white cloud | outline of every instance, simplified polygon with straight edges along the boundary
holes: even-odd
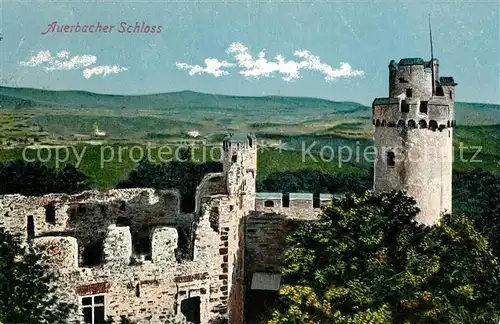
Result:
[[[329,82],[341,77],[348,77],[363,76],[365,72],[358,70],[353,70],[349,63],[341,62],[339,68],[335,68],[321,61],[320,57],[313,55],[307,50],[298,50],[294,52],[294,56],[299,60],[286,60],[284,56],[280,54],[274,57],[272,61],[267,60],[265,52],[261,51],[256,59],[251,55],[248,47],[240,43],[232,43],[225,52],[231,55],[237,64],[233,64],[226,61],[220,61],[216,59],[205,59],[206,69],[197,65],[191,65],[184,63],[177,63],[176,66],[180,69],[189,70],[189,75],[194,75],[204,73],[210,73],[217,77],[230,74],[226,71],[219,70],[222,67],[230,67],[237,66],[241,69],[237,72],[247,78],[251,78],[272,77],[277,74],[281,76],[283,80],[289,82],[299,79],[301,70],[307,70],[319,72],[323,74],[325,81]]]
[[[204,59],[205,67],[197,65],[190,65],[185,63],[181,63],[177,62],[176,65],[179,69],[188,70],[190,75],[194,75],[201,74],[205,73],[214,75],[215,77],[219,77],[223,75],[228,75],[229,73],[225,71],[220,68],[231,67],[235,65],[226,61],[220,61],[216,59],[210,58]]]
[[[21,61],[19,65],[27,67],[34,67],[41,66],[46,72],[57,71],[79,70],[83,69],[83,76],[87,79],[94,75],[100,75],[104,76],[113,73],[117,73],[128,70],[125,68],[121,68],[115,65],[111,66],[108,65],[104,66],[89,67],[94,64],[95,64],[97,60],[96,56],[87,54],[83,55],[70,57],[70,53],[64,50],[59,52],[54,56],[53,57],[49,50],[41,51],[37,54],[33,56],[26,61]]]
[[[116,74],[123,71],[127,71],[128,69],[123,67],[121,68],[115,65],[111,66],[105,65],[107,66],[100,66],[89,68],[87,68],[83,70],[83,74],[84,78],[88,79],[95,75],[98,76],[98,75],[102,75],[103,77],[110,74]]]

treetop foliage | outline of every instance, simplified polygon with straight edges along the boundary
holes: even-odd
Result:
[[[290,247],[285,255],[283,267],[284,285],[280,292],[281,298],[271,323],[470,323],[492,323],[500,313],[498,265],[485,238],[476,230],[466,217],[445,215],[438,225],[432,227],[416,224],[415,217],[419,211],[413,199],[399,192],[376,195],[368,191],[362,194],[348,195],[344,200],[334,200],[321,214],[318,222],[303,223],[288,239]]]
[[[67,165],[60,170],[49,168],[39,162],[26,162],[22,160],[0,163],[0,195],[9,194],[21,194],[27,196],[40,196],[51,193],[65,193],[72,194],[91,189],[92,183],[86,175],[78,170],[72,165]]]
[[[36,249],[23,247],[18,237],[8,233],[0,232],[0,323],[64,323],[71,311],[75,309],[73,305],[60,300],[56,285],[57,279],[46,262],[45,255]]]

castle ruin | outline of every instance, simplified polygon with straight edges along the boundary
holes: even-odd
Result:
[[[127,189],[104,191],[86,191],[76,195],[52,194],[41,197],[27,197],[20,195],[0,196],[0,229],[20,235],[24,242],[41,248],[48,254],[62,284],[61,297],[78,305],[78,311],[71,317],[72,322],[101,323],[108,317],[118,320],[122,315],[139,323],[187,323],[204,324],[229,323],[233,324],[250,323],[252,300],[257,302],[254,313],[259,311],[258,300],[265,303],[268,293],[275,294],[280,285],[279,267],[286,236],[297,221],[314,221],[322,208],[335,197],[330,194],[321,194],[318,199],[307,193],[291,193],[285,197],[280,193],[255,193],[255,182],[257,171],[257,142],[252,134],[231,134],[223,140],[223,172],[207,174],[197,188],[194,213],[182,213],[180,206],[181,197],[177,190]],[[434,68],[437,77],[437,60],[432,61],[432,66],[420,59],[403,59],[396,65],[393,60],[390,65],[389,98],[377,98],[373,104],[374,137],[378,153],[375,163],[374,187],[376,191],[403,189],[415,197],[422,211],[419,222],[432,225],[444,210],[451,211],[451,159],[454,83],[452,78],[441,78],[433,85],[430,70]],[[433,148],[438,150],[427,162],[409,159],[412,149],[418,156],[426,154]]]

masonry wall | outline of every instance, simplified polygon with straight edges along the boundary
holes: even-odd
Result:
[[[200,323],[207,323],[213,319],[227,316],[227,292],[219,288],[224,281],[221,250],[220,233],[215,231],[208,211],[213,203],[209,200],[205,201],[200,208],[204,212],[199,215],[179,213],[179,197],[176,191],[155,192],[151,189],[126,189],[104,192],[90,191],[77,195],[50,195],[43,197],[28,197],[13,195],[0,197],[0,226],[8,231],[20,234],[26,243],[31,242],[51,256],[51,261],[58,273],[62,287],[61,295],[78,305],[84,296],[104,294],[106,303],[106,315],[118,319],[121,314],[139,322],[164,323],[168,320],[183,323],[187,320],[182,308],[185,301],[190,298],[200,298]],[[96,240],[102,240],[101,251],[98,264],[84,265],[85,247]],[[147,240],[150,250],[146,255],[137,253],[134,240]],[[228,198],[223,195],[212,199],[222,206]],[[52,206],[47,216],[44,206]],[[189,250],[193,253],[180,253]],[[221,222],[221,226],[228,226]]]
[[[376,147],[376,157],[374,165],[374,192],[397,190],[403,190],[415,199],[420,210],[417,220],[425,225],[433,225],[438,221],[442,213],[451,213],[451,192],[453,149],[452,145],[454,121],[454,86],[450,85],[437,86],[442,93],[438,95],[433,94],[431,69],[420,65],[397,66],[391,62],[389,84],[389,98],[377,98],[373,104],[374,139]],[[435,80],[438,80],[437,61],[435,63]],[[407,96],[406,89],[411,89],[411,97]]]

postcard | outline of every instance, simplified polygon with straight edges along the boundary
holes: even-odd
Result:
[[[500,157],[499,2],[487,0],[464,1],[236,0],[90,0],[3,0],[0,4],[0,282],[0,323],[163,323],[196,324],[319,323],[473,323],[497,323],[500,319],[499,255]]]

